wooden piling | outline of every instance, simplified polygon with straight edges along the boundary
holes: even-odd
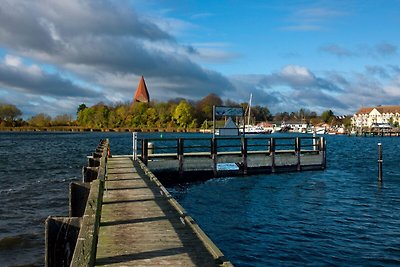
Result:
[[[242,138],[241,147],[242,160],[243,168],[243,174],[246,175],[247,173],[248,164],[247,164],[248,140],[247,138]]]
[[[90,183],[86,183],[72,182],[71,184],[70,182],[69,199],[69,217],[82,217],[84,213],[89,193],[90,189]]]
[[[275,165],[276,167],[275,158],[275,140],[274,138],[270,138],[269,144],[270,142],[269,151],[271,159],[271,172],[274,173],[275,171]]]
[[[321,159],[321,165],[322,169],[325,169],[326,167],[326,145],[325,141],[326,142],[324,137],[320,137],[319,144],[319,148],[321,156],[322,154]]]
[[[381,182],[383,181],[383,171],[382,164],[383,166],[382,151],[382,144],[380,143],[378,143],[378,181]]]
[[[146,166],[148,163],[148,141],[147,139],[143,139],[142,142],[142,154],[143,162]]]
[[[301,142],[299,137],[296,137],[295,142],[295,151],[297,159],[297,171],[301,171],[301,145],[300,141]]]
[[[72,259],[80,229],[81,218],[75,217],[57,217],[49,216],[45,222],[45,266],[47,267],[68,266]]]
[[[183,177],[184,171],[184,140],[181,138],[180,137],[177,141],[177,146],[178,152],[177,150],[179,165],[178,170],[179,168],[179,176],[182,177]]]
[[[217,140],[216,138],[212,138],[211,141],[211,151],[213,163],[213,174],[215,178],[217,175]]]

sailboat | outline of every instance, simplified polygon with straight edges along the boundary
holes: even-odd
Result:
[[[249,103],[245,113],[247,116],[245,115],[244,119],[244,123],[245,123],[247,118],[247,124],[245,124],[244,129],[242,128],[244,127],[239,127],[239,131],[243,134],[243,130],[245,134],[264,134],[269,133],[271,132],[265,129],[261,126],[258,126],[250,124],[251,114],[252,92],[250,95]]]

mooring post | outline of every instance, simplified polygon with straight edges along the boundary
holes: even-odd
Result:
[[[212,138],[211,141],[211,154],[213,162],[213,172],[215,178],[217,175],[217,140],[216,138]]]
[[[297,159],[297,171],[300,171],[301,169],[301,141],[299,137],[296,137],[295,142],[295,151]]]
[[[242,155],[243,169],[243,174],[246,175],[247,173],[247,158],[248,142],[247,138],[243,137],[242,138],[242,142],[241,151]]]
[[[382,144],[380,143],[378,143],[378,181],[381,182],[383,181],[383,174],[382,167],[383,163],[382,154]]]
[[[319,152],[321,156],[321,168],[324,169],[326,168],[326,152],[325,139],[324,137],[320,137],[319,144]]]
[[[179,176],[182,177],[183,177],[184,171],[183,167],[184,155],[184,139],[180,138],[179,137],[177,146],[178,150],[177,150],[179,165]]]
[[[142,139],[142,159],[144,164],[147,165],[148,163],[148,140],[146,139]]]
[[[133,150],[133,160],[137,160],[137,132],[133,132],[132,134]]]
[[[271,172],[274,173],[275,171],[275,140],[274,138],[270,138],[269,144],[270,143],[269,149],[271,160]]]

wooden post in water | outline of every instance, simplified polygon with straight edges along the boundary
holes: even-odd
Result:
[[[326,152],[325,139],[324,137],[320,137],[319,144],[319,151],[320,149],[319,153],[321,154],[321,165],[324,170],[326,167]]]
[[[211,154],[213,162],[213,172],[215,178],[217,175],[217,140],[216,138],[212,138],[211,141]]]
[[[301,142],[299,137],[296,137],[295,142],[295,151],[297,159],[297,171],[300,171],[301,169]]]
[[[274,173],[275,171],[275,140],[274,138],[270,138],[270,144],[269,149],[271,160],[271,172]]]
[[[247,173],[247,156],[248,142],[247,138],[243,137],[242,140],[241,152],[242,154],[243,170],[243,174],[246,175]]]
[[[148,163],[148,140],[146,139],[142,139],[142,159],[144,164],[147,165]]]
[[[382,167],[383,163],[382,154],[382,144],[380,143],[378,143],[378,181],[381,182],[383,181],[383,174]]]
[[[179,176],[182,177],[183,177],[184,171],[183,167],[184,153],[184,139],[180,138],[178,140],[177,149],[178,147],[177,155],[178,153],[179,169]]]

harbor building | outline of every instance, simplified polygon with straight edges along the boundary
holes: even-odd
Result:
[[[362,107],[353,115],[352,119],[352,123],[353,127],[359,128],[366,127],[371,128],[382,125],[389,125],[398,126],[400,123],[400,106],[378,106],[374,107]]]

